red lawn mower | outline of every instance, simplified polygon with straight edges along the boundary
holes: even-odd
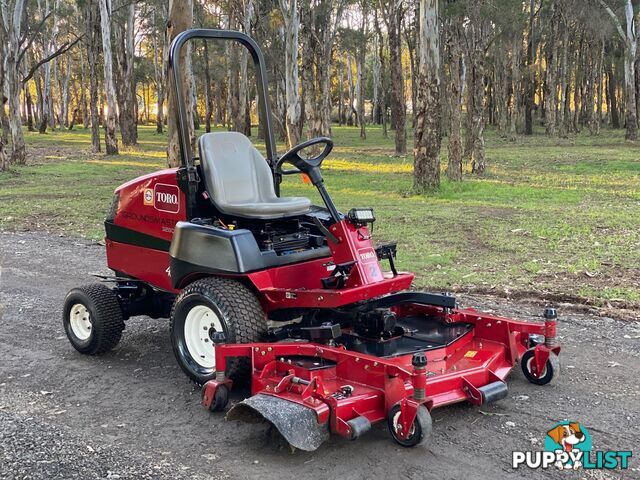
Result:
[[[203,388],[203,405],[211,411],[224,410],[234,381],[250,380],[252,396],[232,407],[228,418],[262,417],[273,424],[293,447],[314,451],[331,432],[353,439],[360,437],[376,422],[386,421],[394,441],[407,448],[424,442],[432,431],[431,409],[464,400],[480,406],[507,396],[505,379],[519,360],[528,381],[543,386],[559,374],[555,309],[546,309],[543,323],[516,321],[456,307],[456,299],[451,295],[409,291],[414,275],[395,269],[396,243],[373,244],[369,229],[376,220],[372,208],[353,208],[345,215],[338,211],[324,185],[320,167],[334,145],[331,139],[323,137],[304,142],[279,157],[275,151],[264,62],[260,49],[250,37],[235,31],[195,29],[180,34],[171,45],[169,61],[176,95],[182,166],[139,177],[117,188],[105,225],[108,267],[116,273],[101,282],[71,290],[65,300],[63,320],[66,333],[76,350],[90,355],[107,351],[117,344],[129,316],[170,317],[172,346],[181,369]],[[235,41],[247,48],[254,62],[266,147],[266,159],[243,134],[234,132],[206,133],[199,138],[199,159],[191,154],[178,53],[192,39]],[[315,206],[306,198],[280,197],[282,175],[304,173],[319,192],[325,206]],[[323,146],[321,154],[309,159],[300,152],[311,147]]]

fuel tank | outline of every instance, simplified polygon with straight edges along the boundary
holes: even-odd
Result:
[[[168,253],[176,222],[187,219],[186,210],[186,197],[177,184],[177,169],[173,168],[159,171],[136,178],[118,187],[115,191],[112,207],[105,222],[107,260],[109,268],[120,274],[125,274],[145,281],[158,288],[173,291],[168,273],[169,263]]]

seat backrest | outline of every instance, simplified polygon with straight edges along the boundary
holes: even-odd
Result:
[[[224,212],[226,205],[234,205],[250,203],[267,203],[277,198],[275,194],[272,172],[265,159],[246,136],[238,132],[216,132],[203,134],[199,140],[200,161],[205,184],[208,192],[216,206]]]

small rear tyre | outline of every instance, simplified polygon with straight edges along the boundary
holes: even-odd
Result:
[[[179,365],[186,375],[201,386],[216,376],[215,359],[215,347],[221,340],[225,343],[247,343],[259,341],[267,328],[266,316],[255,294],[241,283],[235,280],[221,277],[210,277],[195,281],[183,289],[175,300],[171,317],[171,337],[174,353]],[[249,378],[250,370],[250,358],[228,358],[226,376],[239,383]]]
[[[223,411],[226,407],[228,403],[229,395],[229,391],[227,385],[219,385],[215,391],[214,398],[209,407],[209,411],[216,412]],[[203,388],[202,394],[204,395],[205,389]]]
[[[554,353],[550,352],[549,357],[541,374],[537,377],[534,376],[531,370],[534,359],[534,349],[530,349],[525,352],[521,360],[521,367],[525,376],[529,382],[538,385],[546,385],[559,376],[560,372],[560,364],[558,356]]]
[[[424,405],[420,405],[408,436],[402,440],[398,435],[398,430],[401,428],[399,424],[400,410],[400,404],[396,404],[390,409],[387,419],[390,432],[393,439],[400,445],[407,448],[426,444],[432,432],[432,419],[430,413]]]
[[[65,298],[63,309],[63,324],[66,335],[75,349],[81,353],[92,355],[100,354],[109,351],[118,344],[125,326],[119,301],[115,292],[102,283],[95,283],[72,289]]]

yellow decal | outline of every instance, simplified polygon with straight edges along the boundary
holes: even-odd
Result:
[[[144,190],[144,205],[153,205],[154,203],[154,196],[153,189],[148,188]]]
[[[465,353],[464,357],[469,358],[474,358],[477,353],[477,351],[470,350]]]

